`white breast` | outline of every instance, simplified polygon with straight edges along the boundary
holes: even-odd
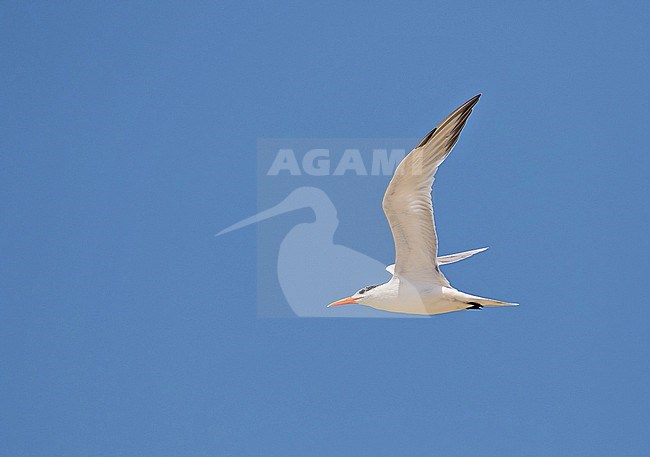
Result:
[[[444,313],[464,309],[468,306],[454,300],[451,295],[454,290],[443,286],[434,285],[429,283],[414,284],[398,277],[394,277],[387,283],[381,286],[381,294],[376,294],[366,304],[374,308],[386,311],[425,315]]]

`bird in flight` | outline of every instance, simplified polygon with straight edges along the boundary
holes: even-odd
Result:
[[[393,276],[389,281],[383,284],[364,287],[353,295],[331,303],[328,307],[357,304],[391,312],[426,315],[438,314],[468,309],[499,306],[514,306],[518,304],[505,302],[464,293],[452,287],[439,268],[442,263],[438,257],[438,245],[435,227],[431,194],[435,175],[439,167],[453,149],[465,124],[481,94],[467,101],[424,137],[420,142],[399,164],[385,192],[382,205],[390,226],[394,240],[396,257],[395,264],[386,268]]]

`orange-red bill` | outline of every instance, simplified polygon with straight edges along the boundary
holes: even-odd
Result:
[[[355,304],[357,303],[355,299],[351,297],[349,297],[334,302],[326,306],[328,307],[339,306],[349,304]]]

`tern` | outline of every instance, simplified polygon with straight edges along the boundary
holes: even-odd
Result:
[[[389,223],[394,240],[395,250],[395,264],[386,268],[393,276],[387,283],[364,287],[351,296],[331,303],[327,307],[356,304],[391,312],[426,315],[438,314],[470,309],[501,306],[515,306],[519,305],[464,293],[452,287],[439,268],[441,263],[438,257],[438,243],[435,228],[431,193],[435,175],[439,167],[453,149],[468,118],[482,94],[478,94],[459,107],[423,138],[420,142],[401,162],[395,171],[383,198],[382,206]]]

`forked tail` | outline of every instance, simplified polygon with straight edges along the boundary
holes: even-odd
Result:
[[[520,304],[516,303],[506,302],[492,299],[477,297],[475,297],[465,303],[469,304],[468,305],[468,309],[479,309],[483,307],[511,306],[517,306]]]
[[[480,309],[483,307],[514,306],[518,306],[519,304],[481,297],[468,294],[459,291],[455,291],[454,295],[454,299],[462,301],[467,304],[467,309]]]

